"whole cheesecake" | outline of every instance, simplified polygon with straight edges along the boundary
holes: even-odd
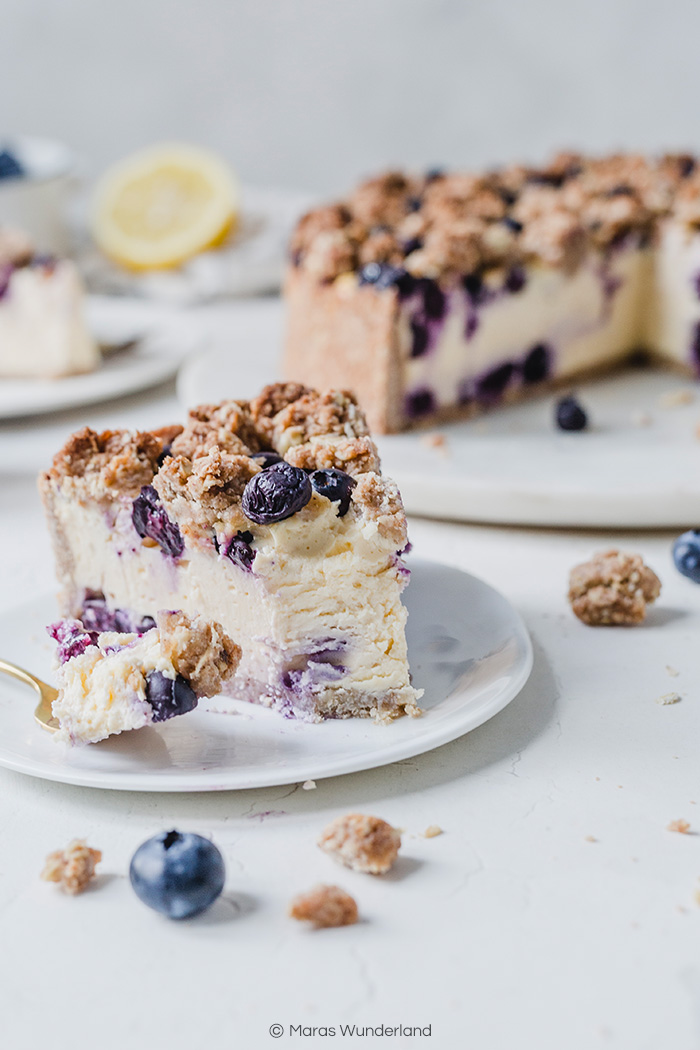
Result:
[[[406,612],[400,596],[410,574],[400,558],[407,542],[405,513],[395,484],[384,476],[364,417],[352,396],[336,390],[323,393],[294,384],[269,386],[252,402],[230,402],[193,409],[185,425],[140,433],[82,430],[72,436],[39,481],[56,554],[62,616],[79,620],[87,632],[123,631],[146,635],[164,610],[174,610],[216,625],[243,650],[235,673],[222,687],[229,695],[274,707],[287,716],[316,721],[331,717],[371,716],[382,722],[405,713],[418,714],[418,694],[410,682],[405,634]]]
[[[535,391],[616,366],[640,351],[694,376],[700,372],[700,168],[692,156],[680,154],[653,160],[631,154],[597,159],[564,152],[543,168],[513,166],[478,174],[432,172],[420,177],[394,171],[363,183],[347,200],[316,209],[302,218],[293,237],[287,282],[288,323],[284,372],[299,381],[339,385],[354,391],[374,430],[391,433],[417,424],[468,416]]]

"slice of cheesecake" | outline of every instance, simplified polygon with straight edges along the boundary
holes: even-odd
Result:
[[[201,698],[216,695],[235,671],[240,659],[240,649],[223,631],[220,625],[174,612],[163,611],[156,614],[155,625],[143,633],[91,632],[78,620],[62,620],[47,628],[58,644],[57,659],[60,690],[51,710],[59,725],[56,738],[72,744],[94,743],[116,734],[165,721],[193,710]]]
[[[80,619],[88,629],[146,631],[159,610],[169,607],[216,622],[242,647],[241,665],[224,687],[230,695],[274,707],[286,715],[316,721],[330,717],[372,716],[381,721],[417,711],[417,694],[409,680],[405,634],[406,611],[399,597],[410,576],[400,557],[407,543],[405,515],[396,485],[384,476],[364,418],[352,396],[333,390],[323,394],[294,384],[269,386],[253,401],[195,408],[185,426],[144,433],[80,431],[71,438],[39,481],[55,546],[63,615]]]
[[[16,231],[0,229],[0,378],[55,378],[94,370],[99,365],[99,350],[87,327],[84,314],[84,290],[75,265],[71,260],[38,255],[26,237]]]
[[[393,172],[363,184],[346,201],[312,211],[300,221],[292,243],[292,264],[287,278],[288,328],[284,370],[298,380],[342,385],[355,392],[375,431],[390,432],[423,422],[465,417],[546,387],[613,367],[640,350],[692,375],[700,373],[700,171],[692,157],[677,154],[654,162],[632,154],[591,160],[576,154],[562,154],[545,168],[512,167],[481,175],[432,173],[422,179]]]

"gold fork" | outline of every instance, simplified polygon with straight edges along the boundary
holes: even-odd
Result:
[[[0,659],[0,671],[5,673],[19,680],[32,687],[39,695],[40,701],[34,712],[34,717],[37,723],[44,729],[53,733],[59,728],[59,724],[52,714],[52,702],[58,695],[58,690],[38,678],[29,672],[7,661]]]

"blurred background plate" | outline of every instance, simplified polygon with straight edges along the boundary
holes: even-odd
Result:
[[[554,396],[544,395],[521,405],[506,407],[471,421],[377,438],[384,470],[398,482],[408,513],[456,520],[524,525],[587,527],[686,527],[700,524],[700,442],[696,432],[700,417],[697,385],[664,370],[630,369],[612,376],[582,384],[576,388],[590,415],[591,429],[580,433],[561,433],[553,423]],[[248,398],[278,376],[284,325],[283,308],[278,301],[243,304],[231,314],[226,345],[218,343],[183,367],[178,380],[178,395],[184,407],[228,397]]]
[[[0,379],[0,420],[15,419],[69,409],[118,398],[131,393],[151,388],[172,378],[186,357],[201,350],[206,342],[202,335],[154,312],[141,310],[126,300],[113,301],[94,297],[87,302],[88,325],[97,339],[107,349],[101,364],[94,372],[50,380],[26,379]]]

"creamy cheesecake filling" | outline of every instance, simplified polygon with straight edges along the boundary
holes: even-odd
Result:
[[[294,516],[270,526],[255,526],[250,547],[255,556],[249,569],[225,556],[226,540],[188,543],[181,557],[174,558],[138,536],[133,526],[131,500],[103,507],[54,498],[55,525],[70,544],[70,561],[63,579],[63,604],[68,614],[92,622],[147,624],[160,608],[170,607],[217,622],[242,646],[243,654],[237,674],[225,687],[231,695],[260,702],[303,717],[365,713],[376,703],[382,714],[396,713],[405,706],[415,710],[416,695],[408,680],[405,635],[406,611],[399,598],[408,574],[392,547],[378,535],[377,524],[352,511],[339,518],[336,504],[315,492],[308,505]]]
[[[9,378],[50,378],[90,371],[96,368],[99,362],[99,350],[87,328],[84,313],[82,284],[74,264],[67,260],[38,260],[22,267],[0,266],[0,375]]]

